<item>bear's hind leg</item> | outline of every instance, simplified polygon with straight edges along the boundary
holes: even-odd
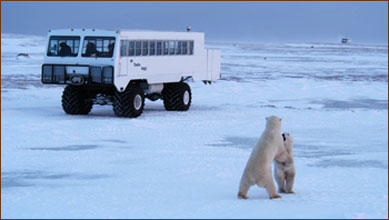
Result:
[[[247,199],[248,197],[247,196],[248,188],[241,188],[238,193],[238,198],[241,199]]]
[[[283,172],[283,170],[278,167],[276,167],[275,170],[275,177],[278,187],[278,192],[283,193],[287,192],[286,191],[285,186],[285,172]]]
[[[250,184],[251,182],[250,183],[250,178],[246,177],[248,176],[243,175],[243,176],[240,183],[239,187],[239,191],[237,196],[238,196],[239,199],[246,199],[248,198],[247,195],[249,189],[252,184]]]
[[[280,198],[282,197],[278,194],[277,194],[275,185],[272,179],[270,180],[268,180],[266,185],[265,186],[266,189],[270,199],[273,199]]]
[[[294,180],[295,174],[293,173],[287,172],[286,179],[286,193],[295,193],[292,190],[294,184]]]

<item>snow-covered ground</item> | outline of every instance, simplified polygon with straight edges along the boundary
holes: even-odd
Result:
[[[39,80],[45,41],[44,37],[2,34],[1,45],[1,218],[384,218],[388,219],[388,47],[371,45],[311,44],[286,44],[208,43],[208,47],[222,49],[222,79],[210,85],[191,83],[193,97],[191,109],[186,112],[166,112],[161,101],[147,101],[143,114],[134,120],[115,117],[110,106],[94,106],[91,113],[86,116],[65,115],[61,107],[62,86],[42,86]],[[246,200],[237,200],[238,184],[250,153],[265,126],[265,117],[276,114],[283,119],[283,130],[295,135],[294,147],[296,168],[295,194],[282,195],[281,199],[269,200],[264,188],[252,187]],[[28,53],[30,58],[16,57],[17,53]]]

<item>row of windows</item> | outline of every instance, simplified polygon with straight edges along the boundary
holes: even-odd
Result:
[[[190,40],[189,41],[183,40],[121,40],[120,53],[121,56],[139,56],[182,55],[193,55],[194,45],[194,41]],[[85,37],[82,46],[82,57],[112,57],[115,41],[115,37]],[[49,56],[77,56],[80,46],[80,37],[76,36],[51,36],[49,40],[49,46],[47,54]]]
[[[83,43],[81,57],[112,57],[114,49],[115,41],[115,37],[85,37]],[[50,56],[59,56],[63,57],[68,56],[72,56],[76,57],[78,53],[80,46],[80,37],[76,36],[51,36],[49,40],[49,45],[47,55]]]
[[[135,40],[137,41],[129,40],[121,40],[120,53],[121,56],[151,56],[158,55],[156,56],[165,55],[193,55],[194,41],[169,40],[162,41],[156,40]]]

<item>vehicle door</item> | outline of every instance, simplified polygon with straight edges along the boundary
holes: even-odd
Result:
[[[124,75],[122,76],[128,75],[128,70],[127,72],[128,66],[128,40],[120,40],[120,49],[119,66],[119,75]]]

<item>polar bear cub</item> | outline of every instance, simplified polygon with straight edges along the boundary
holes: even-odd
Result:
[[[283,144],[281,133],[281,119],[276,116],[273,116],[266,118],[266,126],[258,142],[252,151],[243,173],[240,183],[238,197],[239,198],[247,199],[247,193],[250,187],[255,184],[260,187],[264,187],[269,195],[270,199],[276,198],[280,198],[281,196],[277,194],[272,174],[272,163],[274,159],[276,159],[281,162],[286,161],[287,157],[287,153],[285,148]]]
[[[274,167],[275,165],[274,173],[276,181],[278,185],[278,192],[283,193],[294,193],[292,189],[294,184],[294,178],[296,173],[295,170],[293,154],[293,148],[294,138],[291,134],[287,133],[283,133],[282,135],[284,143],[284,146],[287,152],[287,157],[286,161],[282,162],[275,160],[274,161]]]

